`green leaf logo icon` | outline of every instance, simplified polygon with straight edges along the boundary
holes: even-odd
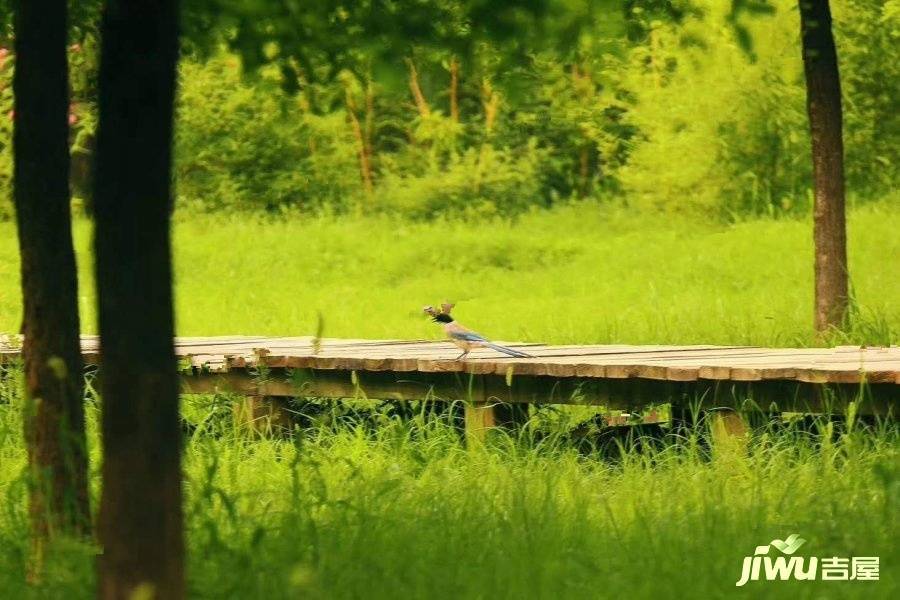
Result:
[[[807,540],[800,538],[798,534],[792,534],[784,540],[780,540],[778,539],[772,540],[771,545],[773,546],[783,553],[790,555],[797,551]]]

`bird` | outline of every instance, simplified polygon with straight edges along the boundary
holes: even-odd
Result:
[[[430,305],[423,308],[424,312],[430,316],[434,322],[442,324],[445,333],[450,340],[464,351],[453,360],[463,360],[473,348],[487,347],[512,357],[521,358],[534,358],[530,355],[498,344],[493,343],[481,335],[456,322],[450,314],[451,309],[456,305],[448,303],[443,303],[440,312]]]

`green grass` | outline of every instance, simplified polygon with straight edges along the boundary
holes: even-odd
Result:
[[[447,424],[419,417],[407,422],[377,411],[363,420],[335,407],[320,423],[288,439],[256,439],[232,422],[229,397],[184,397],[184,418],[201,426],[188,440],[184,456],[190,592],[197,598],[553,598],[898,597],[897,510],[900,493],[900,446],[895,428],[835,435],[769,428],[757,431],[747,450],[706,451],[703,426],[686,438],[669,437],[657,450],[631,451],[611,460],[597,453],[579,453],[569,436],[571,423],[546,408],[519,440],[497,435],[487,447],[466,448]],[[413,224],[376,219],[301,219],[272,223],[249,217],[181,217],[175,228],[178,330],[183,335],[244,334],[312,335],[318,311],[324,315],[326,335],[354,337],[438,337],[421,315],[421,305],[452,297],[461,320],[498,338],[566,342],[810,344],[812,240],[808,221],[757,221],[728,226],[692,222],[686,217],[654,218],[585,206],[526,216],[513,224]],[[49,557],[42,582],[24,584],[28,545],[19,372],[0,380],[0,598],[93,598],[94,547],[65,541]],[[891,200],[850,212],[851,271],[860,315],[847,340],[895,344],[899,328],[900,212]],[[736,589],[742,560],[758,546],[795,532],[808,540],[799,556],[880,556],[881,582],[758,582]],[[18,331],[20,307],[13,225],[1,222],[0,331]],[[90,226],[82,219],[76,223],[84,330],[96,331],[89,260]],[[99,495],[98,399],[91,392],[87,406],[94,506]]]
[[[874,434],[855,431],[838,438],[795,430],[758,432],[746,453],[727,447],[709,454],[697,436],[669,442],[656,451],[628,452],[614,461],[576,452],[560,429],[513,440],[500,434],[487,447],[464,448],[456,432],[438,421],[419,418],[404,422],[384,416],[376,428],[347,415],[284,440],[256,440],[232,423],[226,398],[190,397],[184,407],[188,419],[207,424],[186,441],[185,462],[190,591],[197,598],[585,598],[612,597],[661,598],[708,597],[891,598],[897,594],[897,504],[900,499],[900,464],[896,430],[884,428]],[[93,598],[93,548],[69,541],[50,557],[44,581],[34,587],[23,584],[27,552],[25,490],[21,476],[24,463],[17,395],[8,390],[0,408],[0,589],[10,598]],[[809,541],[799,556],[880,556],[881,582],[758,582],[736,589],[742,561],[757,546],[795,532]],[[88,406],[96,509],[98,482],[97,402],[91,397]]]
[[[812,249],[810,220],[760,220],[728,226],[705,223],[678,216],[651,217],[585,205],[525,216],[516,222],[417,224],[373,218],[298,218],[270,223],[251,216],[193,216],[180,218],[175,227],[177,325],[180,335],[254,334],[309,335],[315,333],[317,312],[323,313],[327,337],[430,338],[440,333],[422,317],[421,306],[448,298],[458,302],[456,313],[461,321],[498,339],[570,343],[705,343],[779,345],[812,345]],[[849,251],[852,282],[860,313],[848,340],[878,344],[896,342],[900,328],[900,235],[900,198],[894,197],[849,213]],[[0,315],[0,331],[18,331],[21,308],[13,224],[0,225]],[[81,286],[80,301],[84,331],[97,331],[89,253],[91,224],[81,219],[75,225]]]

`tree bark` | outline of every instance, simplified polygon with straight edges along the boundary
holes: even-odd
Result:
[[[86,536],[90,530],[83,392],[83,369],[80,351],[76,264],[72,241],[69,191],[67,25],[67,0],[31,0],[18,3],[15,24],[15,50],[14,195],[19,241],[24,312],[23,320],[25,377],[28,402],[24,426],[31,475],[30,512],[38,567],[45,539],[59,532]]]
[[[409,86],[412,94],[419,114],[423,120],[430,116],[430,108],[427,101],[424,96],[419,83],[418,73],[414,63],[411,59],[405,59],[409,70]]]
[[[103,16],[94,202],[96,271],[102,351],[101,372],[103,456],[103,486],[98,527],[103,553],[98,561],[100,598],[131,598],[135,593],[175,600],[184,596],[184,555],[177,372],[173,346],[174,323],[169,220],[172,204],[171,176],[173,115],[178,47],[178,0],[108,0]]]
[[[370,199],[374,191],[372,172],[367,142],[367,133],[362,128],[356,113],[357,108],[349,84],[345,88],[345,99],[348,118],[350,122],[354,137],[358,146],[358,156],[360,168],[361,180],[365,194]],[[368,112],[367,114],[367,126],[368,124]],[[367,100],[367,109],[369,104]]]
[[[454,123],[459,123],[460,119],[458,97],[458,86],[459,64],[455,56],[452,56],[450,63],[450,87],[449,91],[450,101],[450,114],[451,118]]]
[[[821,333],[844,326],[847,317],[848,303],[848,275],[846,245],[845,186],[843,163],[842,118],[840,79],[828,0],[799,0],[802,40],[802,49],[807,92],[807,106],[811,131],[814,187],[815,302],[815,328]]]

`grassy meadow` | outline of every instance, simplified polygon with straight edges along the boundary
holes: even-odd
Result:
[[[567,440],[563,427],[527,430],[518,440],[499,434],[486,446],[464,448],[457,433],[443,422],[420,415],[405,422],[381,412],[377,423],[335,410],[332,421],[294,433],[290,439],[256,439],[232,423],[228,397],[185,397],[184,415],[199,426],[187,439],[184,457],[189,593],[196,598],[632,598],[891,598],[897,595],[897,504],[900,499],[900,464],[896,429],[883,426],[874,433],[855,431],[832,436],[829,425],[811,429],[759,430],[748,447],[716,446],[710,455],[703,428],[669,437],[655,450],[629,451],[610,459],[591,452],[579,453]],[[0,414],[0,588],[8,598],[92,598],[94,546],[81,542],[63,542],[48,555],[44,579],[29,586],[24,581],[28,550],[19,393],[11,386],[3,390]],[[795,532],[808,541],[803,556],[880,556],[879,582],[751,582],[737,589],[742,561],[757,546]],[[95,506],[99,479],[98,402],[91,393],[88,410]]]
[[[462,221],[416,223],[386,218],[303,218],[271,220],[247,214],[182,216],[174,227],[177,332],[181,335],[313,335],[319,312],[324,320],[326,337],[433,338],[441,333],[421,315],[421,306],[450,298],[458,303],[455,313],[462,322],[497,339],[566,343],[709,343],[787,346],[812,344],[812,243],[810,219],[764,219],[726,225],[680,215],[646,215],[589,203],[529,214],[512,221],[469,223]],[[874,344],[896,343],[900,327],[900,209],[900,197],[894,196],[849,212],[849,259],[858,316],[846,340]],[[14,224],[0,224],[0,332],[18,332],[21,306]],[[82,327],[85,332],[96,332],[95,300],[89,252],[91,231],[89,220],[74,223],[80,275]]]
[[[708,447],[704,425],[691,432],[670,432],[657,448],[598,454],[572,444],[570,415],[542,408],[518,439],[497,434],[486,447],[466,447],[447,422],[423,414],[404,420],[377,405],[360,412],[330,404],[312,425],[286,439],[258,439],[234,423],[228,396],[185,396],[184,419],[196,426],[184,439],[189,591],[196,598],[541,598],[896,597],[900,455],[895,428],[834,433],[830,425],[757,431],[747,447]],[[653,218],[585,205],[490,224],[410,223],[379,218],[266,220],[254,216],[177,218],[175,236],[178,330],[183,335],[245,334],[312,335],[318,311],[324,316],[326,335],[364,337],[438,337],[420,314],[421,305],[452,297],[463,320],[499,338],[567,342],[811,344],[811,238],[807,220],[761,220],[726,226],[695,222],[686,216]],[[14,598],[93,598],[93,545],[64,541],[49,554],[44,578],[26,585],[27,516],[19,373],[8,371],[0,391],[0,596]],[[857,342],[896,343],[900,289],[900,214],[890,199],[850,211],[851,268],[860,317],[847,338]],[[754,582],[737,589],[742,561],[756,546],[794,532],[808,540],[805,556],[880,556],[881,582]],[[17,331],[20,307],[13,225],[2,222],[0,233],[0,331]],[[81,219],[75,223],[85,331],[96,331],[89,253],[90,225]],[[95,506],[99,494],[98,398],[90,385],[87,399]]]

